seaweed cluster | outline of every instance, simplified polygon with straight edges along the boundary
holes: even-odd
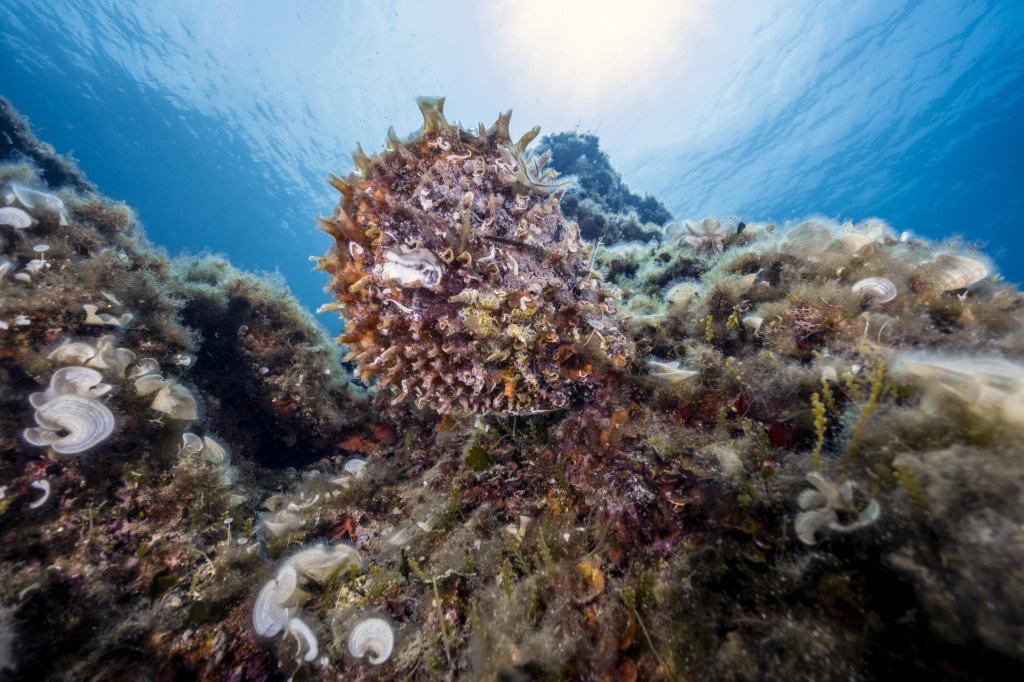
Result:
[[[403,142],[389,132],[388,148],[381,156],[369,157],[360,148],[354,155],[357,172],[342,180],[332,176],[331,183],[343,195],[331,218],[321,218],[320,227],[336,241],[317,267],[331,274],[330,287],[338,301],[321,309],[338,311],[345,317],[345,333],[338,339],[352,348],[344,360],[356,363],[358,377],[396,387],[395,404],[413,396],[418,407],[431,406],[443,413],[453,408],[482,413],[527,414],[565,407],[587,395],[597,377],[624,365],[632,351],[611,317],[619,292],[603,285],[588,263],[576,224],[565,220],[558,206],[568,183],[542,167],[547,159],[526,156],[527,146],[540,130],[535,128],[513,144],[508,131],[510,112],[500,116],[492,127],[471,132],[444,120],[443,98],[418,100],[424,119],[422,132]]]
[[[15,121],[21,155],[0,165],[0,186],[18,182],[4,226],[0,370],[0,676],[24,679],[136,679],[142,665],[158,679],[759,679],[1011,678],[1023,662],[1024,544],[1019,493],[1024,487],[1024,294],[1000,280],[983,254],[960,241],[929,243],[873,219],[850,224],[819,217],[781,225],[714,218],[666,226],[655,243],[585,244],[558,211],[566,197],[507,135],[507,114],[489,131],[471,133],[444,122],[439,102],[424,101],[425,131],[373,158],[356,152],[358,174],[339,182],[341,207],[325,224],[336,244],[321,262],[349,323],[350,365],[340,365],[337,350],[277,283],[242,273],[212,255],[171,261],[148,246],[130,210],[89,193],[84,178],[40,176],[39,167],[78,172],[39,147]],[[99,406],[98,430],[74,445],[79,426],[49,412],[56,401]],[[515,327],[558,331],[558,341],[507,341]],[[498,196],[493,225],[476,192]],[[347,368],[372,384],[366,392],[351,387]]]

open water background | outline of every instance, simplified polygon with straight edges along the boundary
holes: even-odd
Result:
[[[314,229],[313,215],[329,213],[337,196],[321,179],[330,171],[343,175],[352,168],[348,154],[359,141],[369,150],[381,150],[387,125],[408,133],[420,124],[413,98],[420,94],[446,94],[448,117],[472,125],[512,106],[514,136],[539,122],[547,133],[570,129],[596,133],[633,190],[657,194],[679,218],[714,214],[780,222],[813,213],[856,220],[878,215],[903,230],[934,238],[955,234],[984,244],[1009,280],[1024,281],[1024,169],[1024,1],[761,1],[607,3],[545,0],[430,3],[281,2],[251,1],[7,0],[0,5],[0,92],[29,118],[42,139],[73,155],[101,191],[136,208],[152,239],[172,253],[219,251],[243,268],[280,272],[307,307],[324,302],[322,273],[311,273],[307,256],[324,252],[329,240]]]

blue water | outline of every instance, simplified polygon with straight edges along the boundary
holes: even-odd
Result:
[[[388,124],[408,133],[418,124],[414,95],[447,94],[449,117],[471,125],[513,106],[513,134],[540,122],[547,133],[571,128],[594,132],[634,190],[656,193],[679,217],[714,214],[783,221],[813,212],[855,220],[878,215],[902,229],[935,238],[955,233],[985,244],[1009,280],[1024,281],[1024,259],[1015,257],[1024,241],[1024,169],[1024,2],[1002,2],[648,2],[635,5],[583,2],[403,3],[302,2],[299,10],[280,2],[166,3],[101,0],[6,0],[0,9],[0,92],[30,118],[40,137],[74,156],[101,191],[136,208],[152,240],[174,254],[183,250],[223,252],[242,268],[279,272],[310,309],[324,301],[322,274],[310,272],[307,256],[324,252],[329,240],[315,230],[312,216],[329,212],[337,197],[321,179],[329,172],[347,173],[355,143],[379,151]]]

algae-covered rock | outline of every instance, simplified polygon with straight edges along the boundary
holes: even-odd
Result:
[[[346,361],[277,279],[244,273],[214,254],[171,259],[148,243],[131,209],[97,194],[78,169],[35,140],[5,102],[0,110],[2,196],[7,212],[0,252],[0,674],[23,679],[721,679],[1009,678],[1021,668],[1022,550],[1020,368],[1024,362],[1024,295],[999,279],[983,254],[957,240],[935,243],[900,234],[876,218],[853,224],[818,216],[780,224],[708,217],[659,229],[656,241],[613,244],[620,235],[647,240],[647,228],[576,237],[563,189],[508,138],[506,116],[490,132],[450,126],[436,101],[425,101],[425,131],[376,157],[355,153],[358,174],[335,182],[344,198],[328,226],[336,245],[321,263],[352,327],[343,339],[355,354]],[[661,224],[658,204],[629,195],[590,136],[552,137],[554,167],[579,176],[594,225]]]

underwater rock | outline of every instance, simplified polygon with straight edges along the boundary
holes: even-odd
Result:
[[[562,214],[578,223],[582,237],[593,242],[613,243],[627,241],[646,241],[659,236],[659,227],[671,220],[672,215],[662,202],[650,195],[640,196],[632,192],[612,165],[607,155],[601,148],[597,135],[572,132],[562,132],[542,137],[539,141],[538,153],[551,153],[550,167],[562,174],[575,176],[578,182],[578,190],[566,195],[561,202]]]
[[[419,407],[501,414],[529,414],[566,407],[589,392],[631,354],[630,345],[611,317],[619,292],[603,284],[586,259],[576,224],[563,218],[558,205],[569,182],[556,180],[554,172],[541,169],[547,157],[533,158],[526,149],[540,129],[532,129],[514,144],[509,137],[509,113],[501,115],[491,128],[469,132],[444,120],[443,99],[419,99],[424,119],[422,133],[402,142],[390,133],[386,152],[372,159],[359,149],[352,155],[359,173],[330,181],[343,196],[332,217],[320,220],[320,227],[336,241],[317,267],[331,275],[330,287],[337,301],[320,310],[337,310],[345,317],[345,333],[337,339],[351,348],[346,360],[355,362],[359,378],[395,388],[394,405],[411,396]]]
[[[452,344],[511,346],[510,358],[466,362],[501,379],[476,414],[459,414],[466,387],[444,415],[391,401],[394,392],[354,390],[333,346],[279,282],[247,275],[210,255],[171,262],[150,248],[128,208],[82,192],[70,174],[51,182],[22,162],[0,165],[0,179],[61,197],[69,224],[58,229],[53,213],[27,228],[4,229],[0,266],[8,271],[0,315],[0,451],[0,661],[18,679],[561,679],[1013,679],[1019,675],[1024,573],[1020,388],[1024,383],[1024,294],[992,276],[966,284],[981,271],[931,280],[946,253],[987,262],[959,244],[900,238],[880,220],[840,224],[816,218],[833,235],[824,250],[805,258],[779,251],[788,226],[750,222],[718,247],[713,233],[698,252],[681,243],[681,225],[665,240],[573,251],[547,266],[566,291],[522,296],[516,274],[536,281],[544,255],[496,240],[476,192],[492,183],[506,215],[520,195],[541,208],[520,217],[571,237],[534,166],[503,135],[458,131],[435,112],[422,136],[356,163],[370,174],[345,184],[358,231],[339,243],[371,279],[348,284],[365,329],[383,329],[356,370],[403,380],[445,367]],[[68,395],[108,408],[118,431],[80,457],[50,457],[23,437],[35,411]],[[151,409],[155,396],[187,386],[201,414],[193,423]],[[494,408],[492,396],[531,388],[505,377],[535,373],[537,361],[549,396]],[[547,306],[571,304],[576,313],[552,317],[565,339],[530,343]],[[901,294],[882,306],[852,287],[873,276],[890,280]],[[402,354],[418,314],[420,339],[440,340],[437,356]],[[347,649],[356,623],[370,613],[379,619],[375,638]],[[467,383],[442,373],[437,393],[418,395],[429,408]],[[84,305],[112,318],[133,314],[131,326],[85,324]],[[512,409],[554,404],[557,393],[578,409],[517,416]],[[621,292],[624,313],[590,308],[616,305],[600,288]],[[884,531],[840,535],[879,520],[884,506]],[[419,224],[429,225],[438,240],[410,240]],[[471,229],[460,253],[459,233],[468,209]],[[608,358],[618,342],[631,352]],[[416,195],[427,172],[435,183]]]

